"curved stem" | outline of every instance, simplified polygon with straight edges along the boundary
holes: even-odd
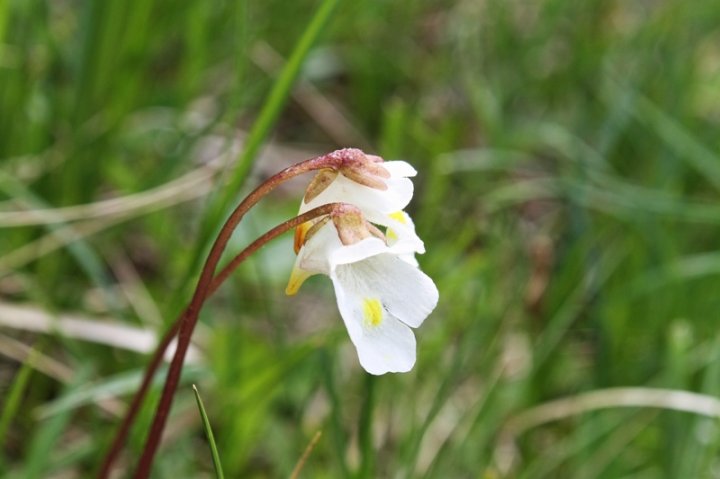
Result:
[[[136,392],[114,437],[111,445],[107,453],[104,458],[97,476],[100,479],[107,479],[114,463],[120,453],[129,433],[131,427],[138,413],[156,372],[160,365],[167,349],[172,340],[176,336],[183,318],[187,311],[186,308],[174,322],[158,344],[149,363],[146,368],[140,387]]]
[[[339,169],[357,150],[341,150],[307,160],[284,169],[261,184],[239,204],[225,223],[208,256],[191,302],[161,340],[147,368],[141,385],[132,401],[109,450],[102,463],[98,477],[104,479],[108,477],[113,464],[120,452],[147,392],[155,372],[161,363],[165,351],[175,335],[182,333],[182,325],[188,324],[179,340],[168,375],[156,416],[154,420],[138,470],[138,477],[147,477],[167,416],[167,411],[178,383],[171,378],[179,375],[193,329],[197,318],[192,319],[192,315],[197,315],[203,302],[227,277],[230,273],[244,258],[237,260],[245,251],[236,257],[218,276],[218,283],[212,282],[212,276],[222,253],[233,232],[245,214],[264,196],[285,181],[304,173],[325,168]],[[246,251],[256,244],[252,243]],[[145,476],[141,475],[146,468]],[[256,249],[263,245],[259,244]]]
[[[187,310],[186,314],[182,315],[179,326],[177,347],[169,369],[161,398],[135,475],[135,479],[145,479],[149,476],[155,454],[159,445],[161,437],[180,378],[186,352],[189,346],[192,333],[199,317],[199,312],[205,300],[212,291],[212,278],[204,281],[205,276],[201,275],[193,300]],[[230,272],[249,256],[275,237],[307,221],[323,215],[329,214],[339,204],[331,203],[314,209],[285,222],[271,230],[256,240],[235,258],[231,262],[218,276],[217,288],[221,282],[229,276]],[[228,228],[223,228],[209,256],[207,264],[214,270],[220,255],[212,254],[218,249],[217,245],[225,246],[227,242],[223,233]],[[226,225],[232,224],[229,220]]]
[[[116,458],[120,451],[143,400],[149,388],[153,378],[172,340],[177,334],[181,321],[187,312],[186,308],[174,322],[158,344],[146,369],[142,382],[131,403],[120,427],[117,432],[109,452],[104,459],[98,477],[103,478],[107,477]],[[216,292],[223,283],[242,262],[268,242],[287,231],[315,218],[329,213],[340,204],[331,203],[309,211],[283,223],[273,228],[257,239],[234,257],[213,279],[208,292],[208,297]]]
[[[218,275],[218,283],[211,283],[209,291],[206,285],[234,229],[248,210],[254,206],[261,198],[283,182],[304,173],[325,168],[340,169],[345,165],[358,161],[358,155],[365,156],[360,150],[344,149],[310,159],[289,167],[273,176],[259,186],[239,204],[223,227],[207,259],[191,304],[183,312],[167,332],[158,345],[143,378],[142,384],[135,395],[104,459],[98,475],[99,479],[105,479],[109,476],[112,466],[120,452],[149,388],[153,377],[162,360],[165,351],[175,335],[179,333],[180,325],[184,323],[193,306],[197,309],[202,303],[227,277],[242,260],[237,261],[242,252]],[[152,449],[152,456],[159,440],[159,433],[151,431],[152,437],[148,438],[145,450]],[[152,426],[154,430],[163,428],[166,418],[166,414],[159,419],[161,425],[157,427],[158,419],[157,415]],[[167,399],[158,406],[158,416],[162,407],[170,407]],[[184,351],[176,350],[175,356],[184,356],[187,351],[187,344]],[[172,385],[173,393],[167,393],[171,398],[177,384]],[[168,382],[171,373],[168,371]],[[142,467],[150,468],[148,464]],[[167,396],[164,390],[163,397]],[[188,336],[185,340],[190,341]],[[173,373],[178,374],[179,370]]]

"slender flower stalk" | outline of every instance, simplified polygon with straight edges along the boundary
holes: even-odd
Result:
[[[179,381],[185,355],[189,346],[192,333],[199,317],[199,311],[207,297],[213,292],[212,285],[216,282],[212,282],[200,289],[200,283],[192,302],[181,319],[178,332],[178,345],[169,369],[161,398],[142,454],[134,478],[143,479],[149,477],[155,453],[159,445],[161,437]],[[330,213],[336,208],[346,206],[333,203],[316,208],[305,214],[296,217],[277,226],[259,238],[231,261],[228,265],[217,277],[217,287],[225,280],[234,269],[252,254],[268,242],[283,233],[292,229],[305,222]]]
[[[352,149],[344,149],[310,159],[287,168],[268,179],[247,196],[234,210],[222,228],[211,249],[202,271],[190,304],[159,344],[156,352],[146,372],[143,382],[130,407],[120,427],[109,452],[102,464],[99,477],[106,478],[124,442],[148,388],[155,371],[159,365],[164,352],[177,330],[178,341],[174,356],[170,366],[161,398],[135,477],[141,478],[148,477],[154,456],[157,449],[178,383],[184,360],[200,309],[206,299],[213,291],[213,280],[216,267],[233,232],[246,213],[262,198],[283,182],[301,174],[315,170],[354,171],[361,175],[368,158],[360,150]],[[220,283],[227,277],[232,269],[225,268],[218,276]],[[234,259],[228,267],[239,264]]]
[[[158,344],[146,369],[140,386],[136,393],[116,434],[108,453],[104,459],[98,474],[98,478],[107,478],[117,457],[121,451],[131,426],[135,419],[168,347],[177,334],[181,323],[188,310],[186,308],[174,322]],[[208,297],[216,292],[219,288],[242,262],[264,245],[278,236],[306,222],[330,213],[339,205],[335,203],[325,205],[314,209],[280,224],[257,239],[238,254],[213,278],[208,291]]]
[[[169,345],[176,336],[182,319],[187,312],[185,309],[173,323],[156,347],[152,357],[146,368],[140,387],[136,392],[114,437],[113,441],[104,458],[97,476],[100,479],[108,479],[113,465],[120,453],[129,433],[131,427],[139,411],[146,396],[153,378],[159,367]]]

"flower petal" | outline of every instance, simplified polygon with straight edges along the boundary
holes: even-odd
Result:
[[[336,277],[346,284],[351,284],[354,290],[360,291],[364,296],[378,298],[386,311],[409,326],[414,328],[420,326],[437,304],[439,294],[435,285],[429,277],[418,268],[394,254],[380,254],[355,263],[337,266],[331,274],[331,278]]]
[[[386,214],[403,209],[409,202],[413,194],[413,185],[410,179],[402,177],[392,177],[384,180],[388,187],[387,190],[381,190],[358,184],[341,174],[319,194],[308,202],[303,201],[300,210],[301,214],[311,209],[328,203],[339,202],[351,204],[359,207],[369,221],[376,222]]]
[[[355,263],[380,254],[387,253],[389,250],[388,246],[381,240],[375,237],[369,237],[355,243],[333,250],[329,259],[330,270],[334,269],[337,265],[342,265],[351,263]]]
[[[296,259],[296,266],[306,271],[314,273],[329,274],[331,268],[329,260],[333,252],[343,247],[338,236],[336,228],[332,222],[327,222],[322,226],[301,246]]]
[[[388,244],[394,252],[403,253],[409,252],[422,254],[426,252],[423,241],[417,236],[413,221],[407,213],[403,211],[399,211],[387,215],[386,221],[382,225],[387,226],[386,233]]]
[[[299,290],[303,283],[310,277],[317,273],[312,272],[302,269],[299,265],[299,257],[297,257],[294,265],[285,291],[286,295],[291,296],[296,294]]]
[[[417,259],[416,258],[414,253],[410,253],[412,254],[402,254],[398,256],[401,259],[407,263],[415,267],[419,268],[419,263]]]
[[[387,161],[381,164],[391,175],[391,177],[413,177],[417,175],[417,171],[408,163],[404,161]]]
[[[312,228],[309,221],[296,229],[295,248],[299,249],[285,291],[287,295],[296,295],[305,280],[315,274],[329,274],[331,268],[329,259],[334,249],[343,248],[332,222],[326,222],[309,238],[305,241],[307,231]]]
[[[407,372],[414,366],[416,355],[416,343],[414,335],[411,329],[382,308],[379,299],[366,295],[364,289],[356,289],[357,284],[351,278],[341,276],[332,278],[339,309],[351,339],[356,348],[361,365],[368,372],[375,375],[380,375],[389,372]]]

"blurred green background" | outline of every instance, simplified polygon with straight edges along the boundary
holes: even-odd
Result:
[[[209,413],[226,477],[288,477],[316,430],[323,432],[300,477],[487,478],[701,478],[718,476],[720,367],[720,2],[671,0],[590,0],[342,1],[0,0],[0,476],[11,478],[76,478],[93,476],[145,364],[152,331],[160,333],[187,303],[207,247],[228,207],[263,178],[294,162],[347,145],[411,163],[419,170],[411,212],[428,249],[419,262],[440,287],[440,305],[418,331],[418,362],[411,373],[373,378],[362,372],[336,309],[328,279],[312,278],[295,298],[282,293],[294,257],[290,235],[273,243],[241,268],[204,309],[192,361],[187,367],[153,477],[213,477],[211,457],[190,385],[197,384]],[[230,245],[233,252],[296,212],[306,178],[272,194],[246,219]],[[120,462],[118,478],[135,465],[153,409],[146,406]],[[634,403],[664,407],[622,407],[628,392],[617,387],[637,387]],[[551,409],[532,409],[558,398],[576,398]],[[692,391],[703,396],[671,396],[665,389]]]

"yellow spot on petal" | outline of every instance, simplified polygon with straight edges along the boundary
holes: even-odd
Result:
[[[364,321],[367,326],[377,327],[382,323],[383,319],[383,310],[382,305],[378,299],[372,298],[365,298],[362,304]]]
[[[389,217],[401,223],[401,224],[405,224],[407,223],[407,219],[405,213],[402,211],[399,211],[389,214]]]
[[[311,273],[295,266],[294,266],[292,271],[285,291],[287,295],[294,295],[298,292],[304,281],[313,275],[313,273]]]
[[[394,241],[398,240],[398,238],[397,234],[393,229],[389,228],[387,228],[386,232],[386,236],[388,239],[389,240]]]

